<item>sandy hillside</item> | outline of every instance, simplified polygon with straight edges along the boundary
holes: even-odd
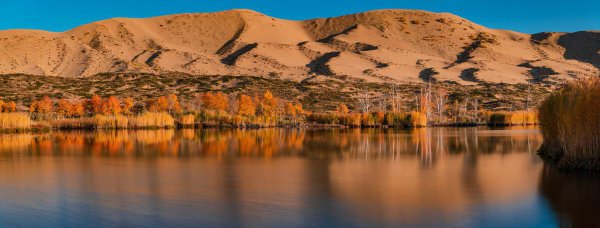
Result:
[[[342,75],[374,82],[420,82],[432,80],[472,84],[483,82],[503,83],[558,82],[571,78],[600,75],[600,31],[590,31],[571,33],[543,33],[531,35],[508,31],[489,29],[451,14],[441,14],[422,11],[392,10],[374,11],[340,17],[302,21],[293,21],[278,19],[248,10],[235,10],[216,13],[174,15],[145,19],[131,19],[119,18],[96,22],[61,33],[27,30],[14,30],[0,31],[0,74],[22,74],[68,77],[86,77],[106,72],[136,72],[153,73],[182,72],[195,75],[246,75],[278,78],[299,81],[314,75]]]

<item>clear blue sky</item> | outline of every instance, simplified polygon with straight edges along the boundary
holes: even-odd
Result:
[[[448,12],[453,13],[488,27],[514,30],[529,33],[533,33],[545,31],[561,31],[600,30],[600,0],[304,0],[300,1],[292,0],[103,0],[0,0],[0,30],[20,28],[31,29],[40,29],[52,31],[64,31],[93,21],[116,17],[148,17],[176,13],[209,12],[240,8],[252,9],[275,17],[289,19],[303,19],[335,16],[376,9],[418,9],[436,12]]]

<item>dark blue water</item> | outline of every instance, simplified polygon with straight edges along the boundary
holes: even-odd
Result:
[[[0,222],[1,226],[46,227],[199,227],[394,227],[403,226],[426,227],[555,227],[560,225],[586,227],[598,225],[600,181],[593,175],[584,176],[561,173],[543,163],[535,154],[542,141],[537,129],[436,128],[412,130],[220,130],[76,132],[56,132],[49,134],[0,135]]]

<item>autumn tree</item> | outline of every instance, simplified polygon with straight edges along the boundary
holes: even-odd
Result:
[[[128,115],[132,114],[132,110],[131,109],[135,106],[134,99],[130,97],[128,97],[123,100],[122,111],[124,114]]]
[[[100,96],[96,95],[93,95],[90,101],[91,109],[91,114],[102,114],[103,108],[103,100]]]
[[[305,113],[305,112],[301,103],[296,103],[294,106],[295,109],[297,114],[300,115],[304,115]]]
[[[241,115],[251,116],[255,115],[256,111],[256,106],[254,103],[254,102],[251,97],[243,94],[239,96],[238,101],[238,114]]]
[[[294,104],[293,102],[287,102],[284,107],[285,114],[295,123],[299,122],[298,121],[298,117],[304,115],[305,113],[304,108],[303,110],[302,104],[298,103]]]
[[[229,98],[224,93],[220,92],[216,93],[217,94],[210,92],[206,92],[201,95],[200,98],[202,105],[206,110],[210,110],[220,112],[224,112],[228,109],[229,105]]]
[[[13,101],[9,101],[11,102],[6,103],[4,109],[5,112],[16,112],[17,110],[17,106],[15,102]]]
[[[107,114],[117,115],[121,113],[121,105],[120,101],[117,97],[113,96],[111,96],[105,101],[105,105],[104,106],[106,107],[104,112]]]
[[[348,108],[345,104],[341,103],[343,104],[339,104],[336,111],[337,111],[338,114],[345,115],[349,113],[349,109]]]
[[[71,105],[70,116],[75,117],[81,117],[85,115],[85,101],[76,101],[78,102],[73,102]]]
[[[71,116],[72,104],[68,100],[64,99],[60,99],[57,103],[56,114],[63,117],[69,117]]]
[[[12,101],[8,102],[6,102],[1,99],[0,100],[0,112],[16,112],[16,103]]]
[[[227,110],[229,106],[229,99],[227,95],[222,92],[218,92],[215,96],[215,100],[214,109],[218,111],[223,112],[227,111]]]
[[[201,95],[199,99],[200,99],[201,106],[205,109],[210,110],[214,110],[215,98],[215,97],[214,93],[210,92],[206,92]]]
[[[51,99],[47,96],[44,96],[42,99],[37,101],[33,101],[31,105],[30,106],[29,110],[33,115],[34,113],[43,118],[47,118],[48,116],[52,114],[53,108],[53,103]]]
[[[148,103],[148,110],[152,112],[164,112],[168,111],[169,107],[169,103],[167,97],[163,96],[153,100],[149,100]]]
[[[292,118],[295,118],[297,114],[296,108],[292,102],[287,102],[284,107],[285,113],[286,115]]]
[[[270,91],[266,91],[263,95],[262,99],[259,104],[259,106],[260,114],[266,116],[274,116],[276,113],[277,104],[277,100]]]
[[[170,94],[167,98],[167,109],[169,113],[178,113],[182,111],[182,109],[178,99],[176,95],[174,94]]]
[[[38,102],[37,107],[37,112],[41,114],[51,114],[53,110],[53,103],[51,99],[47,96],[45,96]]]

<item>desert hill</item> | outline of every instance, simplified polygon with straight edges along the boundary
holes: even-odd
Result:
[[[515,84],[532,82],[555,83],[571,78],[600,75],[600,31],[589,31],[570,33],[542,33],[532,35],[509,31],[489,29],[451,14],[406,10],[380,10],[338,17],[299,21],[282,20],[247,10],[233,10],[218,13],[173,15],[144,19],[117,18],[84,25],[62,33],[28,30],[12,30],[0,31],[0,74],[19,74],[66,77],[88,77],[102,73],[139,73],[162,74],[178,72],[194,75],[220,75],[253,76],[299,81],[316,76],[341,76],[373,82],[399,82],[447,81],[467,85],[485,82]]]

